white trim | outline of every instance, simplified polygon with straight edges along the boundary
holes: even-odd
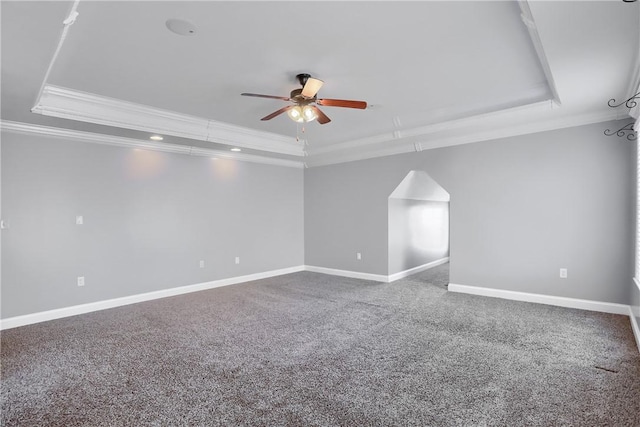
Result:
[[[70,140],[107,145],[183,154],[195,156],[201,156],[232,159],[249,162],[296,168],[304,168],[304,163],[300,161],[275,158],[250,154],[204,148],[169,143],[148,141],[102,134],[59,128],[8,121],[0,121],[0,129],[10,132],[31,135],[42,135]]]
[[[321,267],[305,265],[305,271],[307,271],[332,275],[359,279],[376,281],[381,282],[388,283],[389,279],[388,276],[384,275],[375,274],[360,272]]]
[[[36,104],[41,97],[45,87],[48,79],[62,47],[67,36],[70,26],[74,24],[78,15],[77,8],[80,0],[75,0],[68,16],[63,22],[63,29],[55,51],[49,63],[47,70],[45,74],[36,99]]]
[[[635,315],[631,306],[629,306],[629,315],[633,333],[639,352],[640,352],[640,326],[637,321],[637,319]]]
[[[520,301],[586,310],[608,313],[626,315],[629,313],[629,305],[613,303],[571,298],[529,293],[490,288],[471,286],[451,283],[447,286],[449,291],[458,293],[462,293]]]
[[[640,326],[638,323],[637,318],[640,317],[640,301],[631,301],[631,304],[629,308],[629,312],[630,320],[632,328],[638,349],[640,352]],[[639,292],[640,292],[640,283],[634,276],[633,281]],[[634,313],[634,308],[639,311],[636,313]]]
[[[516,124],[505,127],[498,126],[482,131],[476,129],[485,122],[500,119],[505,123],[509,123],[509,114],[526,112],[530,108],[532,113],[543,106],[550,108],[551,101],[544,102],[497,112],[427,126],[404,131],[406,136],[400,139],[394,139],[388,138],[385,143],[374,145],[373,138],[358,140],[331,145],[310,151],[310,155],[306,160],[307,167],[315,167],[343,163],[412,152],[416,152],[416,143],[420,144],[421,150],[426,150],[492,140],[580,126],[621,119],[629,116],[623,111],[607,111],[562,117]]]
[[[305,265],[305,271],[313,272],[337,276],[376,281],[385,283],[389,283],[419,272],[426,270],[445,263],[449,261],[449,257],[447,257],[391,275],[385,275],[361,272],[323,267]]]
[[[57,319],[118,307],[163,298],[248,282],[303,271],[307,271],[333,275],[388,283],[448,262],[448,257],[388,276],[313,266],[303,265],[217,280],[117,298],[13,317],[0,320],[0,330],[4,330]],[[626,305],[543,295],[469,286],[450,283],[448,287],[448,291],[537,303],[617,314],[628,314],[639,351],[640,351],[640,328],[631,307]],[[639,283],[634,279],[635,283],[640,287]]]
[[[527,0],[519,0],[518,2],[522,13],[521,17],[527,28],[533,45],[540,62],[542,69],[547,81],[548,86],[557,104],[560,105],[561,101],[559,97],[548,59],[545,53],[543,44],[538,31],[536,23]]]
[[[128,296],[84,304],[41,312],[8,318],[0,320],[0,330],[8,329],[27,325],[76,315],[147,301],[226,286],[287,274],[303,271],[305,270],[305,266],[296,266],[287,268],[211,281],[202,283],[184,286]]]
[[[627,99],[632,97],[640,91],[640,43],[639,45],[639,49],[636,56],[635,66],[632,68],[633,72],[632,77],[629,82],[629,86],[626,92],[625,98]],[[640,105],[636,105],[634,108],[630,109],[629,113],[632,117],[640,119]],[[634,129],[639,130],[635,126]]]
[[[547,100],[491,112],[478,114],[462,118],[439,122],[426,125],[403,129],[402,133],[398,139],[393,133],[384,133],[372,136],[333,144],[315,148],[312,150],[311,155],[324,154],[351,149],[357,149],[377,144],[384,143],[388,144],[393,140],[401,141],[414,137],[423,137],[440,132],[455,131],[468,127],[475,133],[478,126],[486,121],[495,120],[505,123],[509,117],[517,114],[528,115],[551,110],[551,101]],[[535,123],[526,122],[527,126],[535,126]],[[410,151],[416,151],[412,142]]]
[[[46,85],[36,105],[32,108],[32,112],[55,117],[103,125],[200,140],[295,156],[303,156],[303,146],[296,142],[295,138],[251,129],[207,119],[93,94],[51,85]]]
[[[393,282],[400,279],[407,277],[407,276],[421,272],[449,262],[449,257],[445,257],[422,265],[390,275],[388,277],[388,282]]]
[[[303,157],[307,167],[334,164],[489,140],[614,120],[629,116],[626,112],[606,110],[586,114],[557,116],[549,113],[559,101],[547,100],[453,120],[430,124],[338,143],[310,148],[308,158],[303,145],[291,137],[247,128],[207,119],[51,85],[47,85],[32,112],[61,118],[205,141],[288,155]],[[539,116],[538,120],[531,120],[532,116]]]

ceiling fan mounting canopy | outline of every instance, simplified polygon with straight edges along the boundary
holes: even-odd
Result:
[[[296,77],[302,86],[304,87],[308,80],[311,76],[310,74],[302,73],[297,75],[296,76]]]
[[[329,117],[324,114],[315,104],[323,106],[342,107],[360,109],[366,109],[367,103],[362,101],[331,99],[317,99],[317,93],[322,86],[324,82],[321,80],[313,78],[310,74],[302,73],[295,76],[303,87],[291,91],[290,97],[286,97],[249,93],[242,93],[241,96],[249,96],[276,99],[293,102],[293,104],[282,108],[260,119],[263,121],[269,120],[287,111],[291,119],[297,122],[316,120],[322,125],[331,121]]]

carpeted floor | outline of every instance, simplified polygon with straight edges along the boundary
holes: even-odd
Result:
[[[1,335],[2,426],[237,426],[354,426],[640,426],[640,358],[627,317],[446,292],[448,264],[391,284],[385,284],[305,272],[133,305],[4,331]]]

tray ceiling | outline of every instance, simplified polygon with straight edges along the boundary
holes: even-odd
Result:
[[[501,117],[524,120],[522,110],[530,109],[529,117],[542,122],[576,123],[611,119],[615,114],[605,106],[609,98],[626,96],[631,87],[638,56],[639,6],[622,2],[391,2],[299,2],[80,1],[76,8],[78,16],[66,35],[55,61],[51,62],[73,2],[2,2],[2,119],[146,140],[156,124],[168,143],[223,149],[248,141],[245,148],[252,153],[289,159],[309,155],[308,160],[345,153],[404,144],[430,148],[436,139],[461,137],[484,125],[493,130]],[[283,115],[267,122],[258,119],[286,105],[284,101],[241,97],[240,92],[252,92],[286,96],[299,85],[294,76],[303,71],[325,81],[318,97],[366,100],[370,105],[366,110],[320,107],[333,120],[324,126],[312,121],[302,128]],[[190,21],[197,30],[194,36],[180,36],[169,31],[164,23],[171,18]],[[190,128],[175,125],[173,117],[189,123]],[[64,99],[50,94],[64,93]],[[46,97],[39,98],[42,86]],[[309,142],[306,147],[296,137]]]

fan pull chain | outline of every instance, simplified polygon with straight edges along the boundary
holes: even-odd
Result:
[[[299,123],[296,123],[296,142],[300,142],[300,134],[301,133],[304,134],[305,132],[305,128],[303,124],[301,131],[302,132],[300,132],[300,128]]]

